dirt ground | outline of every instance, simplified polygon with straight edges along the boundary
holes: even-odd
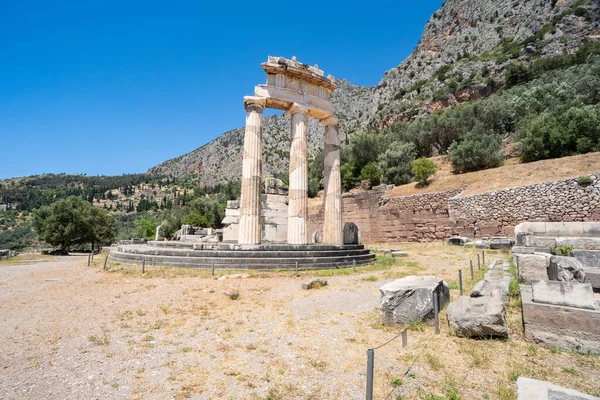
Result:
[[[244,274],[239,271],[213,278],[205,271],[151,267],[142,276],[140,266],[109,265],[110,271],[102,271],[103,254],[88,268],[86,256],[50,257],[27,255],[0,262],[0,399],[363,399],[365,394],[366,351],[393,338],[401,329],[383,327],[378,320],[379,286],[396,278],[408,275],[438,275],[450,283],[452,298],[458,298],[458,269],[464,269],[467,288],[473,285],[468,272],[468,259],[477,260],[475,250],[437,244],[403,244],[391,247],[409,250],[409,257],[396,261],[380,257],[376,266],[301,274],[300,279],[286,272]],[[515,379],[520,375],[544,380],[600,396],[600,360],[596,357],[559,352],[523,342],[518,298],[507,306],[511,337],[507,340],[472,340],[453,337],[441,312],[442,334],[435,336],[432,324],[417,324],[409,328],[409,345],[403,349],[398,339],[375,351],[375,399],[515,399]],[[329,286],[308,291],[301,289],[301,283],[316,275],[324,276]],[[488,253],[486,262],[509,255]],[[232,299],[223,292],[239,292],[239,299]]]

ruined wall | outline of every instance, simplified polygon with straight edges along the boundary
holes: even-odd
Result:
[[[380,189],[354,194],[345,194],[342,199],[343,213],[343,222],[354,222],[360,227],[363,243],[443,240],[455,234],[472,236],[474,224],[479,225],[481,236],[498,234],[513,235],[515,225],[525,221],[553,221],[560,222],[583,221],[600,221],[600,174],[592,175],[593,184],[585,188],[580,186],[575,178],[549,183],[525,186],[466,197],[460,197],[461,189],[399,197],[386,198],[384,190]],[[309,211],[309,233],[323,230],[323,207]]]
[[[468,227],[450,220],[447,205],[450,198],[460,193],[460,188],[448,191],[401,197],[385,198],[384,191],[376,190],[353,194],[345,194],[342,199],[343,215],[343,222],[354,222],[360,227],[362,240],[366,243],[388,242],[423,241],[441,240],[456,234],[464,234]],[[323,215],[323,207],[309,213],[309,228],[311,233],[316,230],[322,231]]]
[[[585,187],[580,186],[576,179],[568,179],[549,183],[532,185],[486,193],[467,197],[457,197],[449,200],[448,206],[451,220],[478,220],[484,234],[491,234],[498,232],[513,234],[515,226],[521,222],[529,221],[567,222],[600,220],[600,174],[590,176],[593,180],[592,185]]]

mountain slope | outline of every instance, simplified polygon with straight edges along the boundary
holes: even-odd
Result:
[[[426,25],[423,35],[413,53],[397,67],[385,73],[379,84],[374,87],[360,87],[343,80],[337,80],[338,88],[331,97],[336,109],[336,114],[342,123],[341,134],[342,144],[355,132],[382,128],[397,121],[408,121],[433,111],[488,96],[502,88],[507,66],[517,62],[527,63],[544,58],[575,52],[585,41],[600,39],[600,0],[517,0],[510,2],[499,2],[491,0],[448,0],[431,18]],[[150,169],[147,173],[180,176],[192,173],[200,174],[207,185],[224,180],[238,179],[241,174],[241,152],[243,144],[243,127],[226,133],[215,140],[181,157],[167,161]],[[284,115],[267,117],[263,123],[263,149],[264,173],[284,172],[288,167],[289,143],[289,116]],[[321,146],[323,131],[318,122],[310,120],[308,132],[310,150]]]

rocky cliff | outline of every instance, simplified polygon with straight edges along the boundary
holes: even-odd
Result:
[[[501,89],[504,83],[504,75],[508,65],[515,62],[528,63],[541,58],[575,52],[585,41],[600,39],[600,0],[517,0],[505,2],[490,0],[447,0],[427,23],[422,37],[412,54],[398,66],[386,72],[376,87],[360,87],[343,80],[337,80],[338,88],[331,97],[338,117],[342,123],[342,144],[355,132],[381,128],[397,121],[409,121],[423,114],[488,96]],[[241,152],[243,144],[243,127],[226,133],[213,141],[181,157],[167,161],[147,171],[178,176],[192,173],[201,174],[204,182],[208,184],[231,179],[239,179],[241,172]],[[289,116],[285,115],[266,117],[263,127],[263,141],[264,173],[284,172],[288,169],[289,141]],[[311,120],[309,127],[309,147],[313,149],[322,145],[323,130],[317,122]]]

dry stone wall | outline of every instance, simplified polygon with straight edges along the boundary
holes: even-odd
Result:
[[[586,187],[580,186],[576,179],[568,179],[549,183],[532,185],[512,189],[508,189],[466,197],[456,197],[450,200],[448,206],[451,220],[476,221],[482,226],[482,233],[487,234],[499,233],[512,234],[516,225],[525,221],[538,221],[561,222],[586,221],[600,220],[600,174],[591,175],[592,184]]]
[[[583,221],[600,221],[600,174],[591,175],[592,184],[586,187],[579,186],[577,179],[569,179],[553,182],[497,191],[466,197],[460,197],[461,189],[392,198],[385,197],[384,188],[353,194],[345,194],[342,199],[343,215],[343,222],[355,222],[361,230],[362,241],[366,243],[415,241],[422,242],[441,240],[456,234],[471,236],[475,225],[479,226],[481,236],[498,234],[513,235],[516,224],[526,221],[553,221],[560,222]],[[322,231],[323,215],[323,207],[309,211],[309,232]]]

